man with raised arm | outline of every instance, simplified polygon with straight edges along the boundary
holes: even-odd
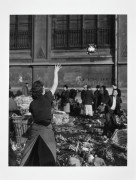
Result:
[[[33,118],[33,122],[34,122],[30,129],[28,133],[29,135],[23,154],[23,157],[20,165],[23,166],[55,166],[56,160],[56,146],[54,134],[51,123],[52,116],[51,112],[51,108],[53,97],[58,85],[58,73],[61,68],[61,65],[56,65],[54,71],[54,79],[53,84],[50,90],[46,92],[45,93],[45,88],[43,83],[40,81],[36,81],[33,83],[32,90],[32,96],[33,100],[30,105],[29,110],[31,113]]]

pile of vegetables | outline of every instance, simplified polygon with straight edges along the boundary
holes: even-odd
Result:
[[[127,164],[127,150],[125,149],[121,149],[114,146],[113,147],[113,143],[112,139],[105,139],[105,138],[99,130],[103,131],[104,122],[104,118],[99,116],[99,114],[95,116],[94,115],[94,119],[92,119],[81,117],[75,117],[74,122],[73,120],[74,125],[70,127],[69,123],[65,124],[57,125],[54,126],[57,145],[57,166],[126,166]],[[121,142],[126,142],[127,137],[125,133],[122,133],[124,136],[124,141]],[[118,132],[121,131],[120,129]]]
[[[21,95],[22,96],[18,96],[14,99],[17,104],[17,105],[20,110],[20,111],[22,114],[29,113],[29,106],[32,101],[32,97],[31,96],[27,96]]]

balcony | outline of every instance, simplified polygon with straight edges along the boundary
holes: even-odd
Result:
[[[52,35],[53,39],[52,40],[52,49],[71,49],[75,48],[80,49],[78,48],[82,49],[86,47],[87,47],[88,44],[92,43],[96,44],[98,48],[105,48],[103,47],[109,48],[113,45],[114,35],[114,33],[112,33],[110,27],[108,30],[108,28],[106,29],[96,29],[78,30],[53,30]]]
[[[32,34],[30,32],[26,31],[23,31],[19,32],[15,33],[17,32],[10,32],[10,50],[18,50],[31,49],[32,43]]]

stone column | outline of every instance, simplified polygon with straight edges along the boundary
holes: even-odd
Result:
[[[52,33],[51,20],[51,15],[48,15],[47,18],[47,49],[46,47],[47,53],[47,60],[50,61],[51,59],[51,47],[52,37]]]
[[[47,60],[47,15],[35,15],[34,18],[34,43],[33,41],[34,45],[34,62],[43,62]]]
[[[121,88],[126,88],[127,86],[127,15],[119,15],[118,18],[118,86]]]
[[[42,62],[46,62],[51,60],[51,16],[47,15],[35,15],[34,18],[34,31],[33,48],[34,55],[33,58],[33,62],[39,63]],[[53,68],[49,66],[34,66],[33,69],[33,81],[39,80],[43,81],[46,87],[51,87],[52,83],[52,80]]]

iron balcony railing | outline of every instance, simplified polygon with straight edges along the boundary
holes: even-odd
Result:
[[[93,43],[97,45],[97,47],[110,47],[114,38],[114,33],[111,32],[111,29],[90,29],[88,30],[82,30],[84,31],[78,30],[53,30],[52,38],[53,36],[52,43],[52,49],[62,49],[79,48],[83,48],[87,47],[88,44]],[[25,49],[31,49],[32,43],[32,36],[31,32],[27,31],[20,31],[16,33],[11,31],[10,34],[10,50]]]
[[[52,43],[53,43],[52,46],[53,49],[58,49],[67,48],[65,49],[72,48],[83,48],[87,47],[88,44],[93,43],[97,45],[99,47],[109,47],[112,45],[112,41],[114,37],[114,34],[112,33],[110,28],[108,29],[96,29],[78,30],[53,30],[52,35],[53,38]]]
[[[17,32],[10,32],[10,50],[26,49],[31,49],[32,41],[32,36],[30,32],[28,31],[23,31],[19,32],[15,33]]]

